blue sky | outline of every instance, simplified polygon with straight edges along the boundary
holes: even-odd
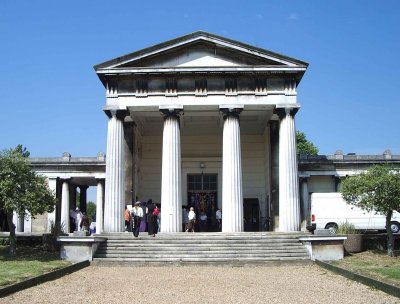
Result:
[[[391,149],[393,154],[400,154],[399,118],[400,110],[400,64],[397,58],[400,53],[400,25],[398,19],[400,11],[400,1],[234,1],[203,0],[199,1],[34,1],[2,0],[0,4],[0,88],[1,95],[0,149],[13,147],[20,143],[27,147],[33,157],[61,156],[66,150],[74,156],[95,156],[98,151],[106,151],[107,117],[101,110],[105,100],[104,90],[93,69],[94,64],[198,30],[203,30],[309,62],[310,66],[298,88],[298,100],[302,107],[296,118],[297,127],[320,149],[320,154],[332,154],[338,149],[359,154],[382,154],[385,149]]]

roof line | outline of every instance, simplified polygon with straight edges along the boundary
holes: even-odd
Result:
[[[200,37],[204,37],[229,43],[248,50],[253,52],[255,51],[263,54],[269,56],[279,57],[285,60],[298,64],[308,66],[308,63],[300,60],[277,53],[264,49],[247,44],[243,43],[239,41],[227,38],[217,35],[213,34],[203,31],[198,31],[170,40],[161,43],[121,56],[115,58],[93,66],[96,71],[103,68],[120,63],[123,63],[134,57],[139,57],[157,50],[170,47],[177,44]]]

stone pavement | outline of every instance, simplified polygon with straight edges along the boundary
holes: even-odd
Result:
[[[399,299],[329,272],[315,265],[297,266],[245,266],[241,267],[221,266],[170,266],[166,267],[98,266],[91,266],[57,280],[48,282],[22,291],[1,299],[1,304],[14,303],[144,303],[294,303],[349,303],[353,304],[362,303],[400,303]]]

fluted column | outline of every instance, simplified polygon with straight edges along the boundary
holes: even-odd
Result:
[[[55,223],[56,219],[56,207],[55,205],[53,212],[47,214],[47,227],[46,231],[50,233],[51,223]],[[49,188],[56,196],[57,184],[57,179],[55,178],[49,178],[48,181]]]
[[[63,180],[62,183],[61,205],[61,225],[63,225],[65,232],[69,232],[70,223],[69,210],[70,199],[69,184],[69,180]]]
[[[124,137],[123,124],[122,120],[126,112],[120,111],[112,110],[108,125],[107,144],[106,167],[105,201],[104,214],[104,232],[124,232],[124,206],[125,202],[124,197],[124,152],[123,145]]]
[[[103,197],[104,199],[103,183],[101,179],[97,180],[96,202],[96,234],[99,234],[103,232]]]
[[[223,151],[222,174],[222,232],[239,232],[243,231],[243,204],[242,181],[241,154],[240,128],[239,121],[239,115],[242,109],[221,109],[224,116],[223,139]]]
[[[295,123],[294,116],[298,108],[279,108],[276,111],[280,119],[279,142],[279,231],[283,232],[296,231],[300,231],[299,189],[297,159],[296,136]]]
[[[162,172],[161,195],[161,232],[177,232],[181,231],[182,223],[181,212],[182,212],[181,175],[181,148],[180,137],[179,114],[179,110],[173,109],[169,110],[161,110],[164,115],[163,142],[162,151]]]

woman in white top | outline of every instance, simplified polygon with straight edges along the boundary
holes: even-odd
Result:
[[[132,209],[131,213],[132,217],[133,225],[133,233],[135,237],[138,237],[139,233],[140,224],[141,220],[143,217],[143,210],[140,205],[141,205],[141,201],[137,201]]]
[[[194,209],[195,208],[191,207],[189,212],[188,214],[188,218],[189,222],[186,230],[187,233],[189,231],[194,232],[194,228],[196,217],[196,213],[195,215]]]

